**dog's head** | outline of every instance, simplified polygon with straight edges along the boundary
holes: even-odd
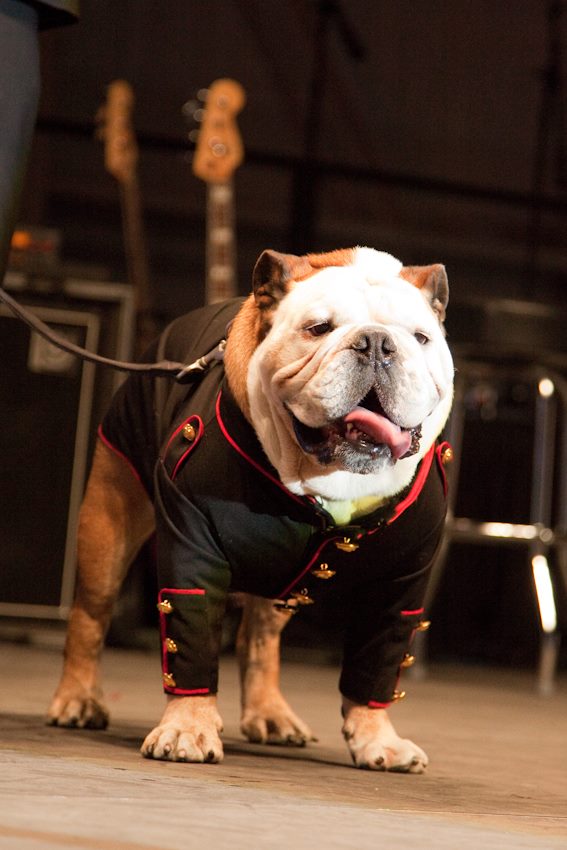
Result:
[[[452,398],[453,365],[445,339],[443,321],[449,294],[444,266],[406,267],[390,255],[364,247],[316,255],[294,256],[265,250],[255,265],[252,294],[237,317],[228,339],[226,358],[227,375],[235,397],[253,425],[267,455],[288,488],[297,493],[312,493],[333,499],[392,495],[410,482],[418,462],[436,438],[448,416]]]

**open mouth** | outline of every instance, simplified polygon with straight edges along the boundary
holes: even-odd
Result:
[[[371,389],[358,405],[344,417],[319,428],[313,428],[302,423],[290,411],[296,436],[301,447],[307,453],[316,454],[322,459],[326,454],[331,455],[341,444],[349,446],[360,454],[377,455],[389,449],[393,462],[408,457],[419,451],[421,434],[421,425],[408,429],[403,428],[388,418],[381,405],[375,390]]]

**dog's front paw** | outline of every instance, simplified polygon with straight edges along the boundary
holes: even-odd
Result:
[[[278,690],[263,695],[261,699],[250,700],[244,707],[241,723],[241,731],[248,740],[253,743],[274,744],[304,747],[308,741],[317,741],[308,725],[299,718]]]
[[[356,767],[374,770],[384,770],[413,773],[423,773],[428,763],[428,758],[424,751],[410,740],[401,738],[397,734],[385,710],[381,709],[374,709],[345,700],[343,705],[344,721],[342,732]]]
[[[64,675],[48,710],[46,722],[50,725],[73,728],[106,729],[109,719],[109,714],[102,700],[102,696],[98,687],[85,687],[78,679],[73,676]]]
[[[222,729],[222,721],[216,707],[216,698],[212,696],[178,697],[169,696],[166,709],[160,723],[147,735],[141,748],[142,754],[147,758],[196,763],[217,763],[223,760],[223,748],[220,736]]]

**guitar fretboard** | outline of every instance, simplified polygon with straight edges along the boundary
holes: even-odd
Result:
[[[207,183],[207,234],[206,257],[206,303],[213,303],[233,297],[237,294],[236,272],[235,268],[236,256],[234,217],[234,198],[232,180],[224,183]]]

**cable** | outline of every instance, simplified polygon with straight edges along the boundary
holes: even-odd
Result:
[[[105,366],[121,371],[147,374],[153,377],[166,377],[181,383],[186,383],[194,379],[207,369],[213,361],[222,359],[225,343],[224,338],[210,351],[189,365],[165,360],[154,363],[142,363],[119,361],[96,354],[76,345],[58,334],[29,310],[25,308],[0,286],[0,301],[4,302],[13,314],[41,336],[57,347],[86,361]]]

